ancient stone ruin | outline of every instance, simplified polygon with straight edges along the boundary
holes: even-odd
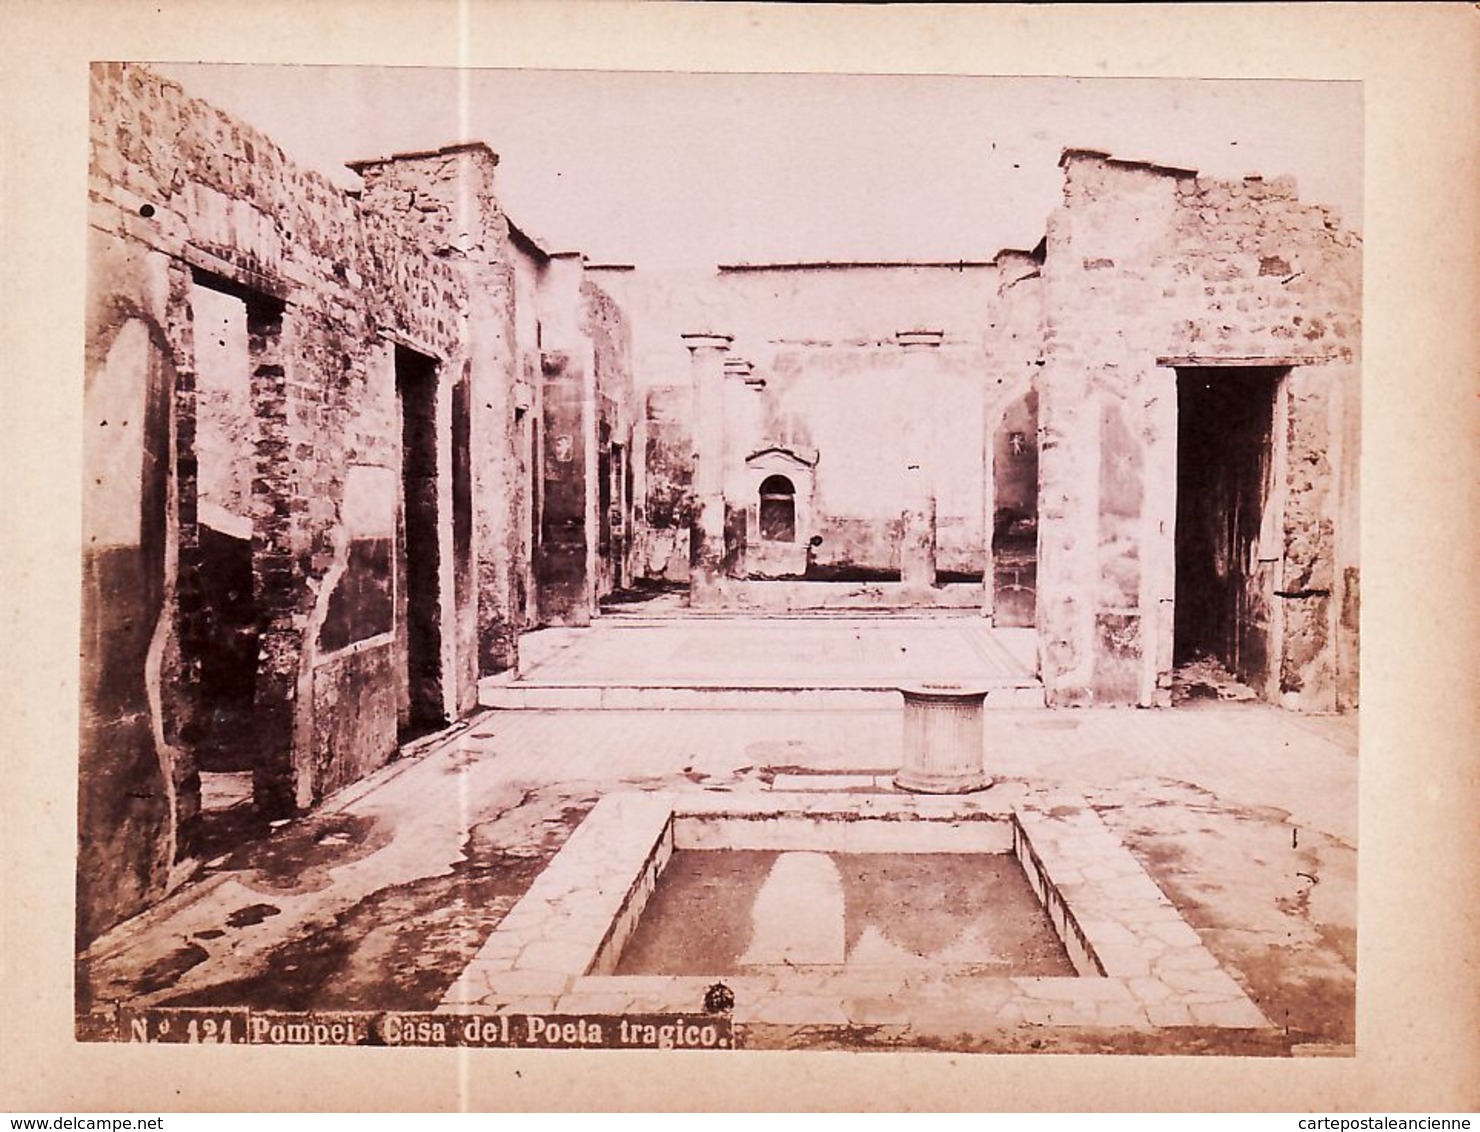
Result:
[[[692,610],[963,610],[1033,635],[1044,705],[1165,706],[1178,664],[1212,657],[1264,700],[1295,712],[1339,712],[1357,705],[1360,241],[1327,207],[1301,201],[1289,179],[1227,181],[1081,148],[1062,153],[1063,195],[1037,246],[954,263],[721,264],[703,285],[708,324],[696,324],[664,278],[537,243],[500,208],[495,153],[474,143],[356,162],[364,189],[350,193],[288,160],[273,141],[138,65],[93,68],[85,407],[85,548],[78,931],[83,943],[159,900],[202,865],[201,773],[251,772],[254,811],[265,821],[300,814],[478,708],[481,681],[518,671],[521,635],[540,626],[588,626],[608,598],[677,585]]]

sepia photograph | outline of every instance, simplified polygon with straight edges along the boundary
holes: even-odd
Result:
[[[13,3],[5,9],[3,169],[7,458],[7,790],[0,793],[0,1111],[57,1120],[104,1111],[158,1130],[162,1114],[589,1112],[1254,1112],[1318,1121],[1329,1113],[1464,1113],[1480,1105],[1475,727],[1476,306],[1480,157],[1473,5],[839,5],[350,0]]]
[[[1362,131],[1359,83],[158,65],[109,61],[91,68],[77,1011],[84,1040],[1349,1056],[1355,1048]]]

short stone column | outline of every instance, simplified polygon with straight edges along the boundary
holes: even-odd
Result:
[[[914,792],[938,794],[961,794],[984,789],[993,782],[984,770],[984,741],[983,708],[987,690],[960,684],[932,683],[900,687],[904,702],[903,739],[903,764],[894,781],[899,788]]]
[[[690,547],[690,605],[711,606],[720,603],[720,582],[724,545],[724,462],[725,440],[723,359],[733,340],[730,336],[710,333],[695,333],[681,335],[691,354],[694,411],[693,415],[694,461],[693,488],[694,503]]]
[[[898,331],[895,338],[903,351],[908,405],[903,414],[904,465],[904,498],[902,511],[901,578],[906,590],[925,590],[936,586],[936,553],[937,493],[935,481],[935,393],[936,354],[944,334],[937,330]]]

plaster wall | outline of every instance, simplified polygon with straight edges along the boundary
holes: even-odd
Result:
[[[748,441],[750,452],[769,447],[817,453],[810,530],[799,535],[822,537],[812,556],[818,566],[874,572],[899,570],[899,521],[906,504],[905,465],[928,458],[933,465],[937,495],[938,562],[942,570],[979,573],[982,568],[982,368],[980,352],[969,342],[949,343],[937,349],[923,389],[917,376],[907,371],[901,349],[891,341],[869,346],[824,345],[810,346],[779,345],[758,354],[756,372],[768,382],[759,399],[763,409],[759,435]],[[919,448],[911,452],[910,437],[919,437]]]
[[[1271,664],[1279,675],[1265,695],[1302,710],[1332,710],[1355,703],[1354,669],[1337,663],[1355,649],[1354,637],[1337,616],[1347,590],[1357,585],[1352,545],[1336,537],[1337,516],[1352,513],[1349,442],[1355,433],[1360,287],[1359,241],[1327,209],[1300,203],[1289,180],[1224,182],[1080,150],[1066,152],[1064,204],[1049,219],[1045,266],[1045,364],[1041,392],[1042,449],[1039,617],[1046,683],[1052,703],[1153,703],[1163,699],[1171,668],[1169,646],[1174,619],[1177,366],[1289,367],[1280,395],[1274,451],[1281,540],[1269,578]]]
[[[642,517],[636,521],[638,548],[635,565],[638,575],[652,580],[687,582],[689,574],[689,526],[692,521],[693,441],[691,414],[692,390],[686,385],[657,385],[646,389],[643,463]]]
[[[271,140],[140,67],[101,64],[93,68],[89,198],[90,255],[85,394],[86,482],[78,928],[84,941],[151,902],[192,872],[199,807],[197,740],[204,711],[200,665],[213,605],[203,590],[202,530],[247,536],[259,643],[251,710],[256,801],[269,817],[304,808],[394,756],[406,692],[405,659],[384,618],[399,566],[388,553],[399,522],[402,459],[392,339],[435,360],[441,562],[439,602],[446,717],[474,703],[479,651],[509,613],[497,586],[480,599],[477,570],[514,559],[508,508],[519,488],[507,481],[509,371],[492,154],[474,146],[367,168],[364,202],[289,162]],[[192,289],[233,295],[245,311],[247,382],[201,381],[200,336]]]

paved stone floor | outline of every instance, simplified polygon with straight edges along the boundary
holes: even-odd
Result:
[[[716,617],[677,619],[608,618],[588,629],[540,631],[526,636],[519,680],[547,685],[615,683],[684,686],[890,687],[905,682],[960,678],[966,672],[992,682],[1031,676],[1034,667],[1032,630],[993,630],[977,615],[924,618],[836,617]]]
[[[796,710],[876,709],[896,707],[901,683],[965,682],[988,691],[988,708],[1029,708],[1044,704],[1043,686],[1036,676],[1036,638],[1031,630],[989,628],[977,613],[935,611],[922,617],[880,612],[868,615],[815,612],[808,614],[710,614],[680,618],[632,613],[598,619],[589,629],[549,629],[527,634],[522,643],[520,670],[480,681],[480,703],[499,709],[585,709]]]
[[[217,855],[200,876],[157,907],[102,937],[78,962],[80,1008],[114,1004],[245,1005],[261,1009],[434,1009],[498,924],[601,797],[617,791],[694,791],[725,794],[857,785],[883,790],[899,760],[900,719],[897,711],[530,711],[489,711],[337,795],[319,811]],[[1027,803],[1067,790],[1082,797],[1139,861],[1223,966],[1297,1053],[1345,1052],[1354,1039],[1357,761],[1355,717],[1301,717],[1258,704],[1201,702],[1174,710],[999,711],[987,714],[989,769],[1001,779],[988,793],[1004,804]],[[1062,1032],[1049,1041],[1028,1027],[1021,1048],[1080,1050],[1106,1047]],[[1212,1032],[1188,1048],[1241,1053]],[[849,1045],[849,1035],[818,1034],[816,1044]],[[1144,1049],[1129,1035],[1115,1050]]]

